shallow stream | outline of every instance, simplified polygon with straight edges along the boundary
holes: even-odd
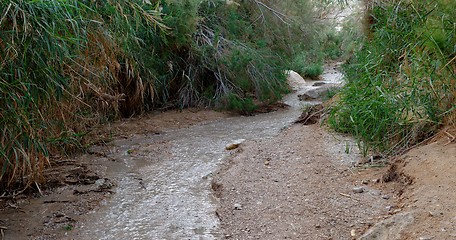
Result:
[[[232,117],[196,125],[186,128],[167,131],[158,135],[141,135],[112,142],[109,147],[108,157],[119,163],[116,168],[107,170],[117,182],[114,195],[103,202],[101,207],[88,215],[84,225],[77,232],[76,239],[218,239],[219,222],[215,214],[216,202],[211,191],[211,175],[216,171],[223,158],[231,153],[224,149],[226,145],[238,139],[255,140],[272,137],[294,122],[299,116],[305,103],[298,100],[298,95],[312,88],[313,80],[294,85],[295,92],[285,97],[283,101],[291,107],[274,112],[248,117],[244,116]],[[341,74],[336,70],[334,65],[328,65],[321,82],[336,83],[341,82]]]

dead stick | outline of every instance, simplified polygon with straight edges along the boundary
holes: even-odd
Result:
[[[351,196],[347,194],[341,193],[339,194],[345,197],[349,198],[355,201],[359,202],[361,201],[357,199],[352,197],[353,196]]]
[[[453,142],[456,138],[456,137],[449,133],[450,132],[444,131],[445,134],[450,138],[449,143],[448,141],[445,145],[444,143],[444,146],[448,145]]]

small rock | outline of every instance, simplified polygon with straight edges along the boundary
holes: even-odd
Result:
[[[393,215],[394,214],[398,213],[402,211],[402,209],[398,208],[400,209],[396,209],[393,211]]]
[[[100,187],[104,185],[106,182],[107,181],[103,178],[99,179],[95,181],[95,185],[96,187]]]
[[[386,208],[385,206],[386,210],[391,211],[393,209],[394,209],[395,206],[389,205],[391,206],[386,206]]]
[[[316,82],[311,86],[321,86],[327,84],[324,82]]]
[[[357,239],[362,240],[385,239],[399,239],[399,236],[403,236],[403,232],[414,222],[415,218],[412,213],[401,213],[393,216],[382,221],[376,224],[372,227],[360,237]]]
[[[366,185],[370,182],[368,180],[362,180],[362,184]]]
[[[350,233],[352,237],[356,237],[356,230],[354,229],[352,229]]]
[[[264,164],[265,165],[267,166],[270,165],[270,161],[265,161]]]
[[[383,195],[382,198],[386,200],[390,199],[389,195]]]
[[[371,189],[369,192],[374,196],[381,196],[381,192],[379,190]]]
[[[114,185],[111,180],[107,178],[102,178],[104,179],[98,179],[95,183],[96,188],[98,188],[98,190],[105,190],[110,189],[114,187]]]
[[[362,187],[355,187],[352,189],[354,193],[363,193],[364,192],[364,188]]]
[[[233,205],[235,211],[236,210],[242,210],[242,205],[241,204],[237,204],[237,203]]]
[[[380,181],[380,179],[372,179],[371,181],[374,183],[379,183]]]
[[[326,84],[314,89],[308,90],[308,91],[302,94],[298,95],[299,100],[302,101],[310,101],[318,99],[321,99],[328,95],[328,94],[330,91],[334,91],[335,89],[339,89],[341,86],[337,84]]]
[[[232,150],[238,148],[240,144],[241,144],[246,140],[244,139],[239,139],[235,141],[234,142],[227,145],[226,145],[225,149],[228,150]]]
[[[429,236],[422,236],[424,237],[419,237],[419,240],[432,240],[433,238]]]

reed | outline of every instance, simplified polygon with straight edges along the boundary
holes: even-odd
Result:
[[[370,6],[371,20],[367,36],[364,40],[363,47],[356,51],[344,68],[347,82],[340,95],[340,101],[334,105],[328,123],[337,130],[353,134],[358,138],[359,143],[365,154],[372,150],[387,155],[397,154],[430,137],[444,125],[455,127],[456,95],[455,77],[456,73],[456,37],[455,19],[454,11],[456,4],[452,1],[442,0],[438,1],[378,1]]]

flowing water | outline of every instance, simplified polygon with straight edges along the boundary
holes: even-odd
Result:
[[[285,97],[283,101],[291,107],[274,112],[248,117],[244,116],[232,117],[181,129],[171,130],[159,135],[143,135],[111,142],[109,157],[121,163],[117,168],[110,170],[117,182],[116,193],[109,199],[105,201],[99,209],[89,214],[86,223],[77,231],[75,239],[218,239],[218,219],[215,214],[216,202],[211,191],[211,176],[217,169],[222,160],[230,152],[224,149],[226,145],[238,139],[256,140],[275,136],[284,128],[293,123],[301,113],[304,103],[299,101],[297,95],[312,88],[312,82],[294,86],[296,92]],[[339,83],[342,75],[329,65],[322,77],[326,83]],[[152,154],[157,150],[160,154]],[[162,146],[158,151],[156,146]]]

